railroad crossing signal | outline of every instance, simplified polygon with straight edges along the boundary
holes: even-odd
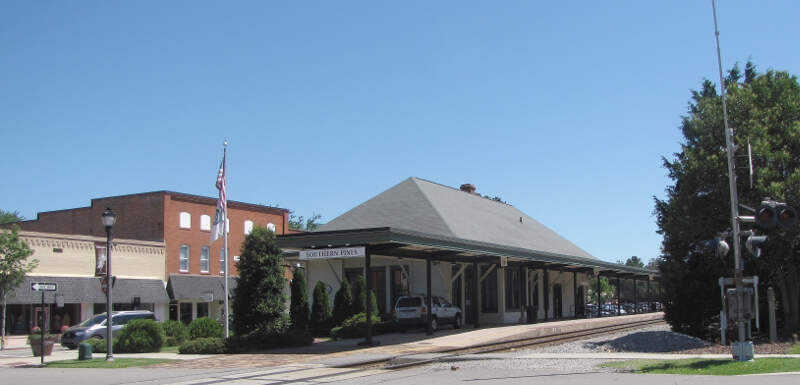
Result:
[[[762,228],[772,228],[777,226],[785,230],[790,228],[796,224],[798,219],[798,215],[796,211],[793,207],[789,206],[784,203],[775,201],[768,198],[764,200],[756,211],[755,220],[756,225]]]
[[[33,282],[35,283],[31,283],[31,290],[34,291],[56,291],[57,289],[57,284],[55,283],[51,283]]]

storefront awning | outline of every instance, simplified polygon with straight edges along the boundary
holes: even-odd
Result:
[[[216,276],[202,275],[170,274],[167,286],[167,292],[171,300],[176,301],[195,301],[208,302],[220,300],[224,300],[224,278]],[[237,279],[233,277],[228,277],[228,284],[229,293],[233,293],[237,283]]]
[[[31,283],[54,283],[58,286],[55,292],[46,292],[44,300],[48,303],[56,302],[56,296],[65,303],[106,303],[106,297],[101,288],[101,277],[64,277],[42,276],[26,276],[22,284],[14,290],[8,299],[8,304],[33,304],[41,302],[41,292],[31,290]],[[140,303],[149,303],[160,304],[169,303],[169,298],[163,285],[163,281],[155,279],[141,279],[117,278],[112,288],[112,299],[114,303],[131,303],[138,297]]]

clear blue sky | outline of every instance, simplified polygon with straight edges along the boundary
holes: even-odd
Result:
[[[4,183],[0,184],[0,207],[35,219],[36,212],[86,206],[91,198],[165,189],[215,197],[214,181],[221,157],[223,139],[229,139],[229,198],[242,201],[278,205],[306,216],[318,212],[326,222],[412,175],[456,187],[469,181],[480,193],[499,196],[598,257],[612,261],[635,255],[647,260],[660,254],[660,239],[652,216],[653,196],[663,196],[668,180],[660,158],[680,150],[679,124],[691,94],[705,78],[718,79],[711,1],[534,2],[530,1],[234,1],[4,1],[0,3],[0,131],[2,138]],[[772,68],[800,75],[799,27],[800,3],[793,1],[718,1],[724,67],[752,58],[760,70]]]

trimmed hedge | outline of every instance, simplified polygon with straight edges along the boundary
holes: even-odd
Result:
[[[200,338],[186,342],[180,345],[179,350],[179,354],[223,354],[227,353],[226,339],[215,337],[210,338]]]
[[[174,320],[167,320],[169,321],[164,321],[161,325],[165,333],[166,338],[164,346],[179,346],[187,340],[189,339],[189,334],[188,330],[185,325],[181,322]]]
[[[203,317],[193,320],[189,325],[188,330],[190,339],[194,340],[201,338],[224,338],[224,329],[218,322],[208,317]]]
[[[94,338],[90,338],[83,341],[83,342],[88,343],[91,347],[93,353],[107,353],[107,344],[105,339]],[[113,343],[117,341],[111,342]],[[113,346],[114,348],[117,346]]]
[[[335,339],[366,337],[366,314],[362,312],[351,317],[346,320],[340,325],[331,329],[331,337]],[[382,322],[379,316],[372,314],[373,331],[373,335],[388,333],[395,330],[394,325],[390,322]]]
[[[165,339],[164,329],[152,319],[136,319],[127,323],[119,333],[117,337],[114,341],[114,351],[121,353],[135,353],[156,352],[160,351],[161,347],[164,343]]]
[[[243,336],[232,336],[226,342],[228,353],[241,353],[259,351],[278,348],[301,346],[307,346],[313,344],[313,335],[307,330],[291,329],[279,334],[273,333],[267,333],[260,331],[253,332]]]

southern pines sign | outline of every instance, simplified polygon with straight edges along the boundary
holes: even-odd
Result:
[[[355,247],[337,248],[325,249],[303,250],[299,252],[299,260],[331,259],[365,257],[365,247]]]

